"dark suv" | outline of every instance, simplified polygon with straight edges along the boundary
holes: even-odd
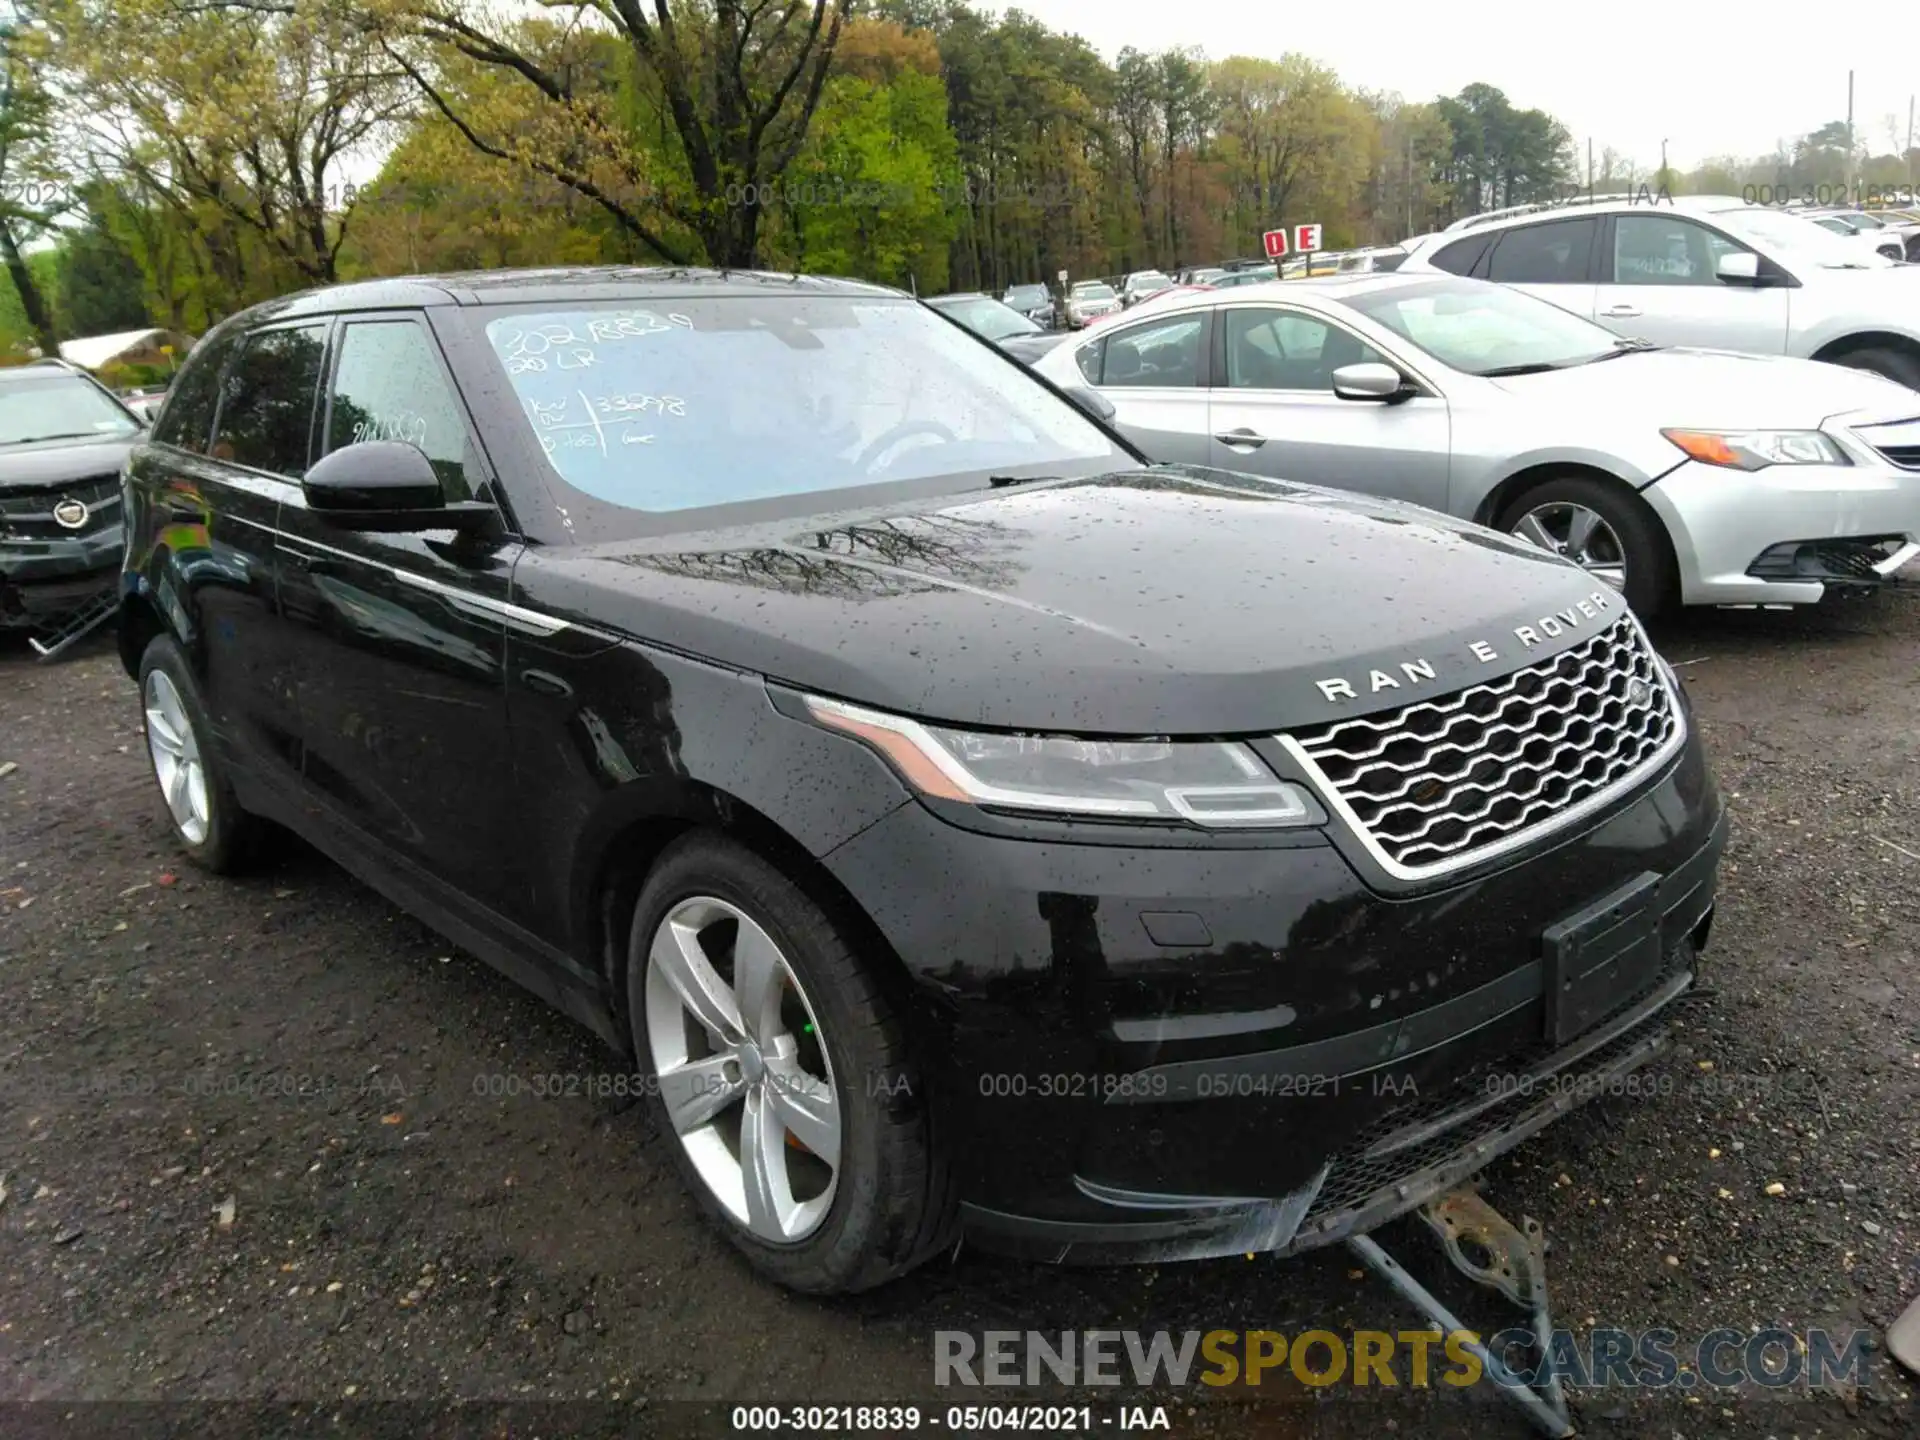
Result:
[[[133,458],[120,647],[140,686],[154,770],[182,846],[215,871],[242,862],[259,820],[278,821],[628,1053],[693,1194],[761,1271],[823,1292],[875,1285],[967,1235],[1046,1260],[1170,1259],[1323,1245],[1422,1203],[1654,1054],[1709,928],[1724,819],[1678,684],[1617,596],[1553,555],[1428,511],[1218,471],[1149,465],[1063,394],[903,294],[850,281],[684,271],[499,273],[359,284],[286,299],[228,320],[187,361],[156,434]]]
[[[135,441],[143,435],[143,422],[85,371],[56,360],[0,369],[0,629],[50,629],[98,597],[111,597],[122,559],[120,473]]]

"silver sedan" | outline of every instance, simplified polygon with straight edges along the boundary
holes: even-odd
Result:
[[[1112,423],[1155,460],[1208,465],[1399,499],[1500,528],[1568,557],[1616,588],[1645,616],[1675,604],[1811,604],[1835,587],[1881,584],[1920,550],[1920,394],[1872,374],[1803,360],[1675,349],[1624,339],[1590,321],[1511,288],[1435,274],[1377,274],[1257,285],[1193,298],[1108,324],[1047,354],[1034,368],[1061,386],[1095,389],[1116,407]]]

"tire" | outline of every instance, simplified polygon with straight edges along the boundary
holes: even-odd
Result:
[[[676,841],[657,861],[636,902],[629,937],[626,990],[638,1067],[647,1077],[648,1102],[686,1183],[703,1209],[762,1274],[795,1291],[832,1295],[869,1289],[905,1273],[947,1243],[953,1227],[953,1210],[920,1089],[907,1063],[905,1031],[874,975],[833,919],[793,882],[758,854],[719,834],[700,831]],[[742,976],[738,964],[750,924],[760,972],[769,970],[760,939],[770,943],[782,971],[772,1006],[739,1003]],[[724,1025],[696,1023],[686,1002],[689,947],[675,942],[669,922],[701,939],[691,950],[707,959],[705,1002],[718,980],[726,1003],[707,1011]],[[837,1152],[830,1167],[821,1163],[823,1129],[809,1125],[810,1150],[785,1126],[802,1104],[818,1120],[824,1095],[837,1113]],[[744,1136],[756,1120],[776,1139],[753,1153],[775,1158],[752,1173],[778,1172],[778,1181],[759,1192],[775,1198],[752,1208]]]
[[[1920,359],[1906,352],[1882,347],[1866,347],[1845,352],[1832,357],[1832,363],[1847,367],[1868,371],[1920,391]]]
[[[150,761],[174,837],[194,864],[215,874],[233,873],[249,859],[260,830],[260,822],[240,807],[218,753],[192,668],[172,638],[162,634],[148,643],[139,665],[143,726]],[[169,794],[170,778],[178,787]]]
[[[1644,501],[1620,484],[1588,475],[1566,475],[1534,485],[1506,505],[1496,521],[1497,528],[1511,534],[1522,534],[1521,525],[1531,516],[1540,516],[1548,536],[1563,539],[1558,520],[1576,507],[1596,515],[1617,540],[1617,546],[1600,545],[1598,559],[1609,559],[1616,549],[1624,570],[1623,590],[1628,606],[1644,621],[1650,621],[1674,607],[1678,594],[1677,568],[1669,540],[1659,519]],[[1611,585],[1610,571],[1618,567],[1604,566],[1594,572]],[[1596,530],[1591,537],[1596,543],[1602,538]]]

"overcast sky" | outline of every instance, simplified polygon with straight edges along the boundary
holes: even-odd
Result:
[[[1910,95],[1920,90],[1920,14],[1900,3],[1868,7],[1812,7],[1737,0],[1623,4],[1571,10],[1515,0],[1479,0],[1466,6],[1397,0],[1263,5],[1242,0],[1024,0],[1016,6],[1055,28],[1083,36],[1109,61],[1128,44],[1148,52],[1196,44],[1213,60],[1236,54],[1274,59],[1296,49],[1335,69],[1344,82],[1424,101],[1480,80],[1502,89],[1517,108],[1542,108],[1565,123],[1581,150],[1591,138],[1596,156],[1609,145],[1650,169],[1658,164],[1663,136],[1674,168],[1688,169],[1713,155],[1761,155],[1829,121],[1846,119],[1848,70],[1855,70],[1855,133],[1878,154],[1898,149],[1887,133],[1887,117],[1895,116],[1904,143]]]

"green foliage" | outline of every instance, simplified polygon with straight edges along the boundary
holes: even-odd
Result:
[[[146,296],[146,277],[136,257],[113,234],[100,214],[90,212],[87,222],[65,236],[56,253],[57,294],[56,309],[62,333],[70,338],[139,329],[149,325]]]
[[[857,275],[935,293],[946,286],[960,174],[957,144],[946,120],[946,94],[940,79],[909,70],[883,85],[844,75],[829,82],[806,146],[788,172],[773,183],[776,224],[767,240],[770,262],[779,268]]]

